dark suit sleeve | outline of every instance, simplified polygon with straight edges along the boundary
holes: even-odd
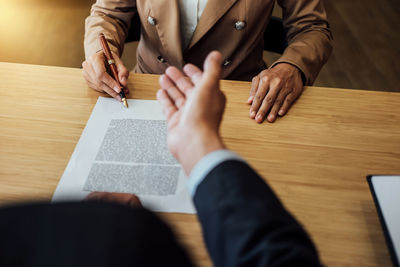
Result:
[[[320,266],[317,252],[308,235],[299,224],[285,209],[268,185],[245,163],[231,160],[222,163],[212,170],[198,186],[194,198],[194,202],[198,212],[198,216],[203,229],[204,238],[210,254],[216,266]]]

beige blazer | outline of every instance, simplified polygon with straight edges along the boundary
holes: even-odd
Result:
[[[142,25],[141,36],[137,51],[137,64],[135,68],[135,72],[159,74],[163,73],[168,66],[173,65],[181,69],[185,63],[192,63],[201,67],[206,55],[213,50],[217,50],[221,52],[224,58],[222,77],[226,79],[241,80],[250,80],[266,67],[262,57],[263,47],[263,35],[271,16],[275,0],[209,0],[199,21],[188,48],[182,49],[178,0],[97,0],[92,7],[90,16],[86,20],[86,27],[84,43],[86,58],[101,49],[98,39],[98,33],[103,32],[112,45],[111,49],[120,55],[134,14],[138,11]],[[272,64],[271,67],[281,62],[285,62],[295,65],[303,72],[306,85],[311,85],[314,81],[321,68],[328,58],[332,49],[332,37],[322,0],[276,0],[283,9],[283,22],[286,29],[289,45],[279,60]]]

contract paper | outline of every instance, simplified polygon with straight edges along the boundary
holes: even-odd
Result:
[[[128,100],[129,108],[125,108],[120,102],[110,98],[99,97],[87,124],[75,149],[53,196],[53,201],[76,201],[82,200],[91,192],[97,191],[104,192],[115,192],[132,193],[138,195],[144,207],[154,211],[163,212],[171,212],[194,213],[195,211],[186,185],[187,179],[182,168],[169,151],[167,145],[167,124],[157,101],[141,100]]]

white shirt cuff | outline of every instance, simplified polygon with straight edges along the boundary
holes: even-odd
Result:
[[[198,186],[204,179],[216,166],[225,161],[232,160],[238,160],[244,162],[246,161],[235,153],[229,150],[217,150],[208,154],[201,159],[194,167],[191,172],[189,177],[188,184],[189,190],[192,196],[194,196],[196,192]]]

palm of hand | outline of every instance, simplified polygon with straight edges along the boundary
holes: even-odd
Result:
[[[225,148],[219,134],[219,127],[221,122],[225,104],[225,96],[219,88],[219,80],[221,60],[221,55],[217,52],[213,52],[208,56],[204,65],[204,74],[200,69],[193,65],[189,64],[184,67],[185,75],[181,71],[174,67],[169,67],[166,71],[165,75],[160,76],[160,84],[162,88],[157,92],[157,99],[158,99],[168,122],[168,146],[171,152],[178,160],[182,165],[186,173],[189,174],[195,163],[212,151]]]
[[[192,108],[193,104],[190,97],[194,88],[190,88],[185,94],[186,98],[184,102],[182,102],[181,107],[172,111],[167,116],[168,137],[167,140],[168,146],[172,154],[176,157],[178,154],[177,150],[181,142],[190,138],[190,131],[192,127],[188,127],[192,122],[189,117],[190,112],[191,113],[190,109]]]

